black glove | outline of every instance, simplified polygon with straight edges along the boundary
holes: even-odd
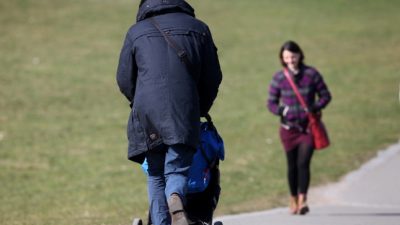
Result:
[[[309,108],[309,112],[314,113],[312,114],[316,114],[320,112],[320,108],[315,105],[314,105],[310,107]]]

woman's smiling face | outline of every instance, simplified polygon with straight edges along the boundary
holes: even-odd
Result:
[[[282,54],[282,57],[284,62],[290,70],[294,71],[298,70],[299,66],[300,59],[301,55],[299,53],[295,53],[287,50],[284,50]]]

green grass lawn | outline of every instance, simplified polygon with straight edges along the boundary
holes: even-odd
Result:
[[[0,2],[0,189],[0,224],[11,225],[130,224],[133,216],[145,217],[148,206],[145,177],[139,167],[126,159],[126,144],[125,130],[129,107],[116,86],[115,72],[121,46],[128,27],[136,20],[137,2],[130,0],[39,0],[15,0]],[[400,19],[400,1],[382,0],[327,1],[311,0],[302,1],[242,0],[190,0],[197,13],[197,17],[208,23],[218,47],[224,79],[211,114],[226,144],[226,160],[221,165],[223,190],[217,211],[218,215],[265,209],[285,205],[288,194],[285,173],[286,163],[278,135],[278,118],[269,113],[265,106],[269,82],[274,72],[279,69],[278,50],[282,43],[289,39],[297,41],[305,51],[307,63],[318,68],[323,75],[333,95],[333,101],[323,113],[332,141],[332,147],[314,155],[312,167],[313,175],[312,186],[334,181],[375,155],[377,151],[400,140],[399,72],[400,46],[400,28],[396,24]]]

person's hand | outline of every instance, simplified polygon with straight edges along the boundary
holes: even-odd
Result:
[[[279,111],[280,119],[282,124],[286,124],[286,115],[287,115],[289,110],[289,106],[284,105],[279,107]]]
[[[279,114],[281,117],[285,117],[287,114],[289,110],[289,106],[285,105],[281,106],[279,108]]]

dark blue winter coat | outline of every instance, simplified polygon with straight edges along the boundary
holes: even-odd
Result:
[[[161,145],[185,144],[195,148],[199,140],[199,134],[200,116],[208,113],[217,95],[219,85],[222,79],[222,75],[215,46],[208,26],[195,18],[193,8],[183,0],[148,0],[138,9],[137,22],[128,31],[121,51],[117,73],[117,82],[120,90],[131,103],[132,109],[129,118],[127,131],[129,143],[128,150],[128,159],[141,163],[147,150],[154,149]],[[169,46],[163,36],[149,20],[150,16],[156,20],[160,28],[168,34],[181,48],[186,50],[189,59],[192,65],[190,70],[179,58],[175,50]]]

